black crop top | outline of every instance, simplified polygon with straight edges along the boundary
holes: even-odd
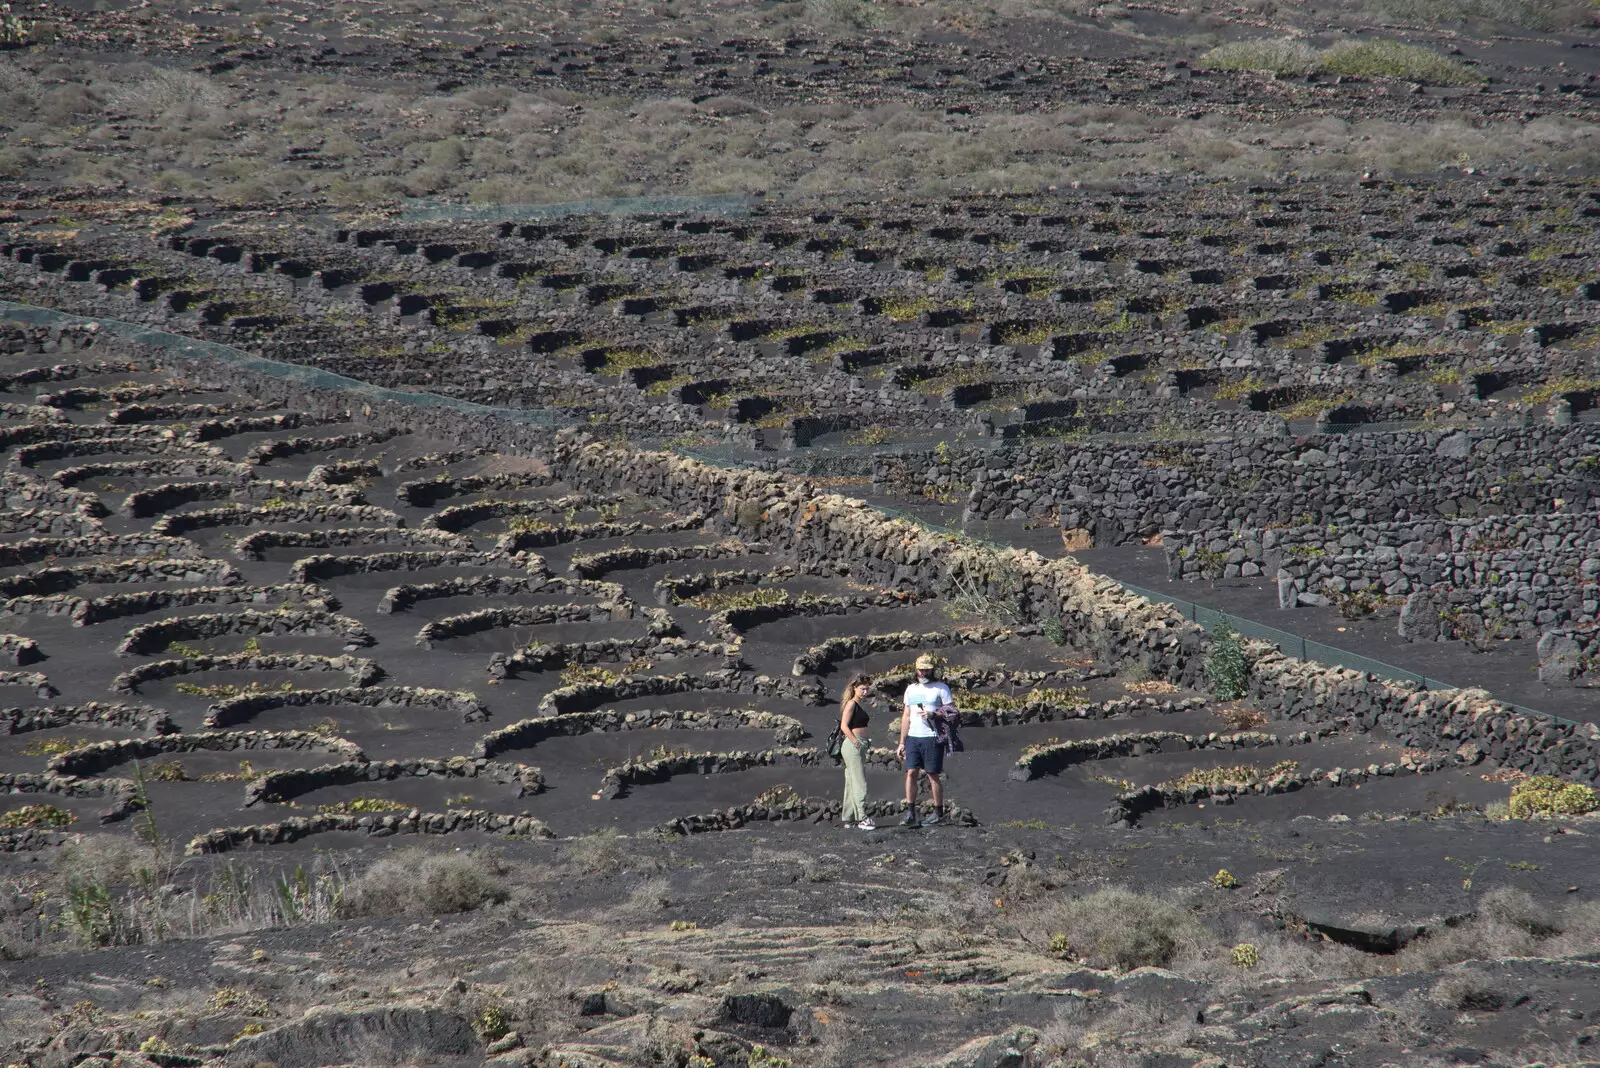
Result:
[[[853,730],[864,729],[869,725],[870,718],[860,702],[856,701],[850,705],[850,716],[848,722],[849,729]]]

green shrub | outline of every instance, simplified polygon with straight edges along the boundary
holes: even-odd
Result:
[[[1317,68],[1317,52],[1304,42],[1290,40],[1246,40],[1226,43],[1207,53],[1200,61],[1204,66],[1217,69],[1261,71],[1279,73],[1309,73]]]
[[[1484,78],[1465,64],[1430,50],[1389,40],[1339,42],[1320,54],[1303,42],[1290,40],[1266,41],[1234,41],[1218,47],[1201,58],[1201,65],[1217,69],[1248,70],[1294,75],[1315,72],[1340,75],[1396,78],[1442,85],[1461,85],[1482,82]]]
[[[1040,631],[1047,640],[1058,646],[1067,644],[1067,632],[1064,624],[1060,617],[1054,616],[1043,620],[1040,625]]]
[[[71,813],[56,806],[47,804],[36,804],[23,806],[0,815],[0,829],[17,829],[39,827],[59,829],[67,827],[76,822],[77,817]]]
[[[1600,808],[1600,799],[1593,788],[1583,784],[1566,782],[1554,776],[1534,776],[1517,783],[1513,788],[1509,804],[1509,813],[1512,818],[1526,819],[1588,813]]]
[[[1243,640],[1229,624],[1222,622],[1212,631],[1211,643],[1204,662],[1204,673],[1216,696],[1223,700],[1236,700],[1246,695],[1250,668],[1245,652]]]
[[[1483,77],[1460,62],[1427,49],[1387,40],[1340,42],[1323,53],[1318,68],[1325,73],[1369,77],[1385,77],[1445,85],[1457,85],[1481,82]]]

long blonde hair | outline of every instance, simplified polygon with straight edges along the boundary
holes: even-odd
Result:
[[[858,688],[869,685],[872,677],[864,673],[858,673],[850,677],[844,689],[839,710],[841,721],[846,708],[849,704]]]

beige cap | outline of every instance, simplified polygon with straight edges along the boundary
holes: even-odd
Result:
[[[934,670],[936,666],[935,658],[929,654],[922,654],[915,660],[915,668],[918,670]]]

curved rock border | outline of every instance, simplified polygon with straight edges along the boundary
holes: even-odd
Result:
[[[822,689],[819,685],[796,684],[789,680],[737,671],[722,670],[697,675],[681,674],[665,676],[625,676],[616,682],[602,683],[586,683],[558,688],[547,693],[537,706],[541,712],[562,713],[591,711],[604,704],[647,697],[698,691],[725,692],[789,698],[815,705],[826,704]]]
[[[44,656],[37,643],[33,639],[19,635],[7,633],[0,633],[0,662],[19,667],[42,660]]]
[[[1179,807],[1205,801],[1220,805],[1232,804],[1240,796],[1264,796],[1294,792],[1313,786],[1360,786],[1374,778],[1431,773],[1445,766],[1444,760],[1430,760],[1419,763],[1412,762],[1373,764],[1365,768],[1335,769],[1301,774],[1290,772],[1252,783],[1228,783],[1215,786],[1201,785],[1180,788],[1162,784],[1147,785],[1118,795],[1104,813],[1109,824],[1132,828],[1144,814],[1158,809]]]
[[[781,583],[792,580],[799,572],[793,567],[781,566],[767,571],[744,569],[666,577],[656,582],[653,591],[658,604],[681,603],[702,593],[729,588]]]
[[[1005,643],[1015,636],[1015,630],[1003,627],[973,627],[920,633],[906,631],[883,634],[837,636],[810,648],[795,658],[791,671],[796,676],[827,673],[840,661],[860,658],[880,652],[945,648],[963,645],[982,645]]]
[[[634,618],[633,605],[589,604],[574,603],[559,605],[522,605],[494,607],[442,618],[425,624],[416,634],[415,645],[432,650],[434,642],[495,629],[563,623],[609,622]],[[647,620],[646,635],[651,638],[671,637],[677,633],[677,626],[666,609],[642,607],[637,610]]]
[[[0,534],[26,534],[71,537],[85,537],[103,534],[106,528],[99,520],[72,513],[41,509],[22,510],[0,510]]]
[[[463,779],[488,778],[497,784],[518,786],[518,798],[542,793],[546,786],[540,768],[524,764],[473,760],[458,756],[446,759],[418,759],[391,761],[354,760],[307,769],[286,769],[266,774],[250,782],[246,788],[246,808],[259,803],[280,803],[316,790],[330,787],[417,777],[459,778]]]
[[[214,446],[197,445],[184,440],[155,437],[135,437],[124,434],[116,436],[78,438],[71,440],[50,440],[18,448],[12,454],[11,462],[18,467],[30,468],[39,463],[79,456],[89,456],[113,454],[132,455],[156,455],[181,453],[197,457],[222,458],[222,450]],[[123,430],[137,429],[130,427]]]
[[[363,832],[370,836],[384,837],[399,834],[444,834],[473,831],[517,838],[553,838],[554,834],[543,822],[530,816],[508,815],[478,810],[453,810],[443,813],[426,813],[414,809],[407,815],[321,814],[291,818],[275,823],[210,831],[191,840],[184,852],[192,856],[221,853],[250,844],[265,845],[293,842],[315,834],[342,831]]]
[[[350,656],[330,657],[312,654],[239,654],[228,655],[176,658],[143,664],[117,675],[110,686],[117,693],[135,694],[142,683],[184,675],[214,671],[339,671],[346,674],[353,687],[368,687],[386,674],[373,660]]]
[[[422,545],[471,552],[474,546],[469,538],[438,531],[424,531],[395,527],[345,528],[307,531],[275,530],[256,531],[241,538],[234,544],[233,553],[243,559],[262,560],[267,549],[280,548],[308,549],[350,545]]]
[[[298,582],[317,582],[343,575],[396,571],[412,571],[443,567],[504,567],[508,569],[525,571],[529,576],[551,578],[543,558],[532,553],[510,554],[469,550],[410,550],[346,556],[321,554],[301,558],[291,565],[291,577]]]
[[[209,728],[228,728],[244,722],[262,712],[277,708],[352,705],[371,707],[427,707],[460,715],[464,722],[475,722],[488,718],[488,711],[471,692],[404,686],[378,687],[374,686],[313,690],[294,690],[244,695],[219,701],[209,706],[204,725]]]
[[[1303,732],[1285,737],[1265,732],[1245,731],[1224,733],[1190,734],[1172,731],[1133,732],[1027,748],[1008,776],[1014,781],[1027,781],[1056,774],[1075,764],[1111,758],[1142,755],[1150,751],[1165,751],[1166,743],[1181,742],[1186,750],[1230,750],[1307,744],[1335,733],[1332,727],[1314,732]]]
[[[638,522],[628,523],[602,523],[551,526],[540,530],[507,532],[498,538],[495,549],[504,552],[514,552],[569,543],[573,541],[674,533],[699,529],[705,525],[707,515],[697,512],[687,517],[658,524]]]
[[[605,771],[600,788],[594,796],[598,799],[616,799],[624,796],[637,786],[664,782],[676,776],[685,774],[704,775],[738,772],[760,767],[791,765],[814,767],[821,763],[825,755],[820,749],[788,747],[770,750],[691,753],[673,753],[662,757],[634,759]]]
[[[330,636],[340,638],[350,647],[372,646],[376,642],[360,622],[350,617],[312,610],[264,612],[246,610],[233,614],[210,614],[167,618],[133,628],[116,650],[118,656],[146,655],[163,651],[174,642],[210,639],[229,635]]]
[[[149,518],[183,505],[205,500],[225,500],[239,495],[251,500],[269,500],[276,498],[299,501],[307,499],[317,503],[360,504],[360,493],[343,487],[323,487],[304,482],[261,480],[233,483],[218,481],[163,483],[130,493],[124,500],[118,511],[131,518]]]
[[[507,750],[532,747],[550,738],[638,730],[711,730],[737,728],[771,729],[779,746],[790,745],[806,736],[804,726],[796,718],[760,710],[720,709],[701,711],[679,710],[647,710],[622,712],[612,709],[595,712],[568,713],[525,719],[485,735],[473,749],[476,758],[491,758]]]
[[[60,557],[113,556],[128,558],[139,557],[202,558],[201,548],[188,539],[160,537],[141,534],[125,535],[102,535],[62,538],[35,538],[0,546],[0,567],[16,567]]]
[[[103,477],[191,477],[232,475],[239,485],[251,477],[251,469],[246,465],[208,454],[175,458],[123,461],[109,461],[72,466],[56,471],[49,476],[51,480],[63,486],[71,486],[90,478]],[[200,483],[200,485],[231,485],[235,483]]]
[[[596,495],[580,493],[555,498],[514,500],[489,499],[446,507],[425,517],[419,524],[419,529],[437,529],[459,534],[477,524],[491,519],[541,514],[564,513],[629,500],[624,496]]]
[[[0,671],[0,685],[20,685],[34,688],[36,696],[46,700],[59,696],[60,691],[50,683],[47,676],[40,672],[16,671]]]
[[[546,575],[506,576],[488,575],[453,578],[431,583],[403,584],[388,589],[376,609],[380,614],[390,614],[406,610],[422,600],[460,596],[508,596],[555,592],[571,595],[592,595],[607,605],[626,607],[631,614],[634,603],[626,599],[620,584],[570,580]]]
[[[25,773],[0,773],[0,794],[52,794],[57,796],[90,799],[109,798],[112,804],[97,814],[101,823],[110,823],[124,819],[142,807],[137,784],[132,780],[123,778],[87,779],[49,774]]]
[[[89,599],[59,594],[10,598],[0,605],[0,615],[42,614],[49,616],[68,616],[73,626],[81,627],[156,611],[199,605],[265,604],[281,598],[284,606],[295,604],[322,612],[338,609],[339,602],[320,587],[296,584],[274,586],[245,586],[231,585],[204,587],[153,588]]]
[[[401,503],[416,507],[433,508],[440,500],[489,491],[508,491],[547,486],[554,481],[549,475],[537,473],[453,476],[442,473],[432,478],[405,482],[396,487],[396,497]],[[419,457],[398,466],[397,471],[427,466],[428,457]],[[446,464],[470,458],[468,454],[452,453],[437,459]]]
[[[325,452],[381,444],[408,432],[398,429],[387,429],[346,434],[323,438],[295,437],[261,442],[252,447],[242,459],[246,464],[263,465],[275,459],[315,452]],[[226,433],[241,433],[247,430],[229,428]],[[274,429],[270,427],[253,427],[252,430]]]
[[[210,731],[206,732],[167,734],[152,738],[107,740],[59,754],[48,761],[47,770],[61,776],[88,778],[128,761],[175,753],[210,751],[323,750],[332,754],[354,759],[364,759],[364,755],[358,746],[348,740],[302,731]]]
[[[175,733],[178,729],[166,710],[155,707],[114,703],[89,702],[81,705],[34,708],[13,707],[0,710],[0,726],[5,726],[5,734],[17,734],[74,725],[88,725],[145,731],[157,735]]]
[[[174,560],[145,558],[47,568],[0,578],[0,597],[9,598],[60,594],[82,584],[113,584],[147,582],[199,582],[211,585],[237,585],[244,581],[238,571],[226,561],[211,559],[192,559]]]
[[[779,603],[746,607],[727,608],[713,613],[706,620],[707,629],[714,635],[728,641],[742,641],[745,633],[756,626],[789,618],[817,618],[846,615],[878,608],[902,607],[922,600],[916,594],[884,593],[842,597],[805,595]]]
[[[843,802],[837,799],[798,798],[789,803],[773,804],[754,803],[703,814],[684,816],[669,820],[655,828],[656,834],[681,836],[720,831],[739,830],[750,824],[764,822],[808,820],[815,823],[832,822],[839,818]],[[867,816],[875,818],[891,819],[905,813],[906,807],[903,801],[872,800],[864,805]],[[944,823],[957,826],[978,826],[977,818],[968,810],[958,805],[948,805]]]
[[[510,655],[496,653],[491,655],[487,669],[490,679],[514,678],[522,671],[546,671],[576,664],[625,662],[637,659],[654,660],[706,656],[723,658],[723,668],[736,669],[743,664],[740,645],[728,643],[711,643],[673,638],[644,637],[637,639],[603,639],[586,642],[564,643],[535,643]]]
[[[376,506],[322,503],[287,503],[253,507],[234,505],[220,508],[165,514],[150,526],[150,530],[157,535],[180,536],[194,530],[259,524],[298,523],[319,523],[343,521],[392,525],[397,528],[404,528],[405,522],[396,512]]]
[[[714,543],[692,546],[669,546],[649,548],[624,548],[589,554],[575,554],[570,558],[568,570],[586,579],[593,579],[612,571],[642,569],[687,559],[714,559],[756,554],[764,551],[764,547],[749,545],[737,539],[728,539]]]

